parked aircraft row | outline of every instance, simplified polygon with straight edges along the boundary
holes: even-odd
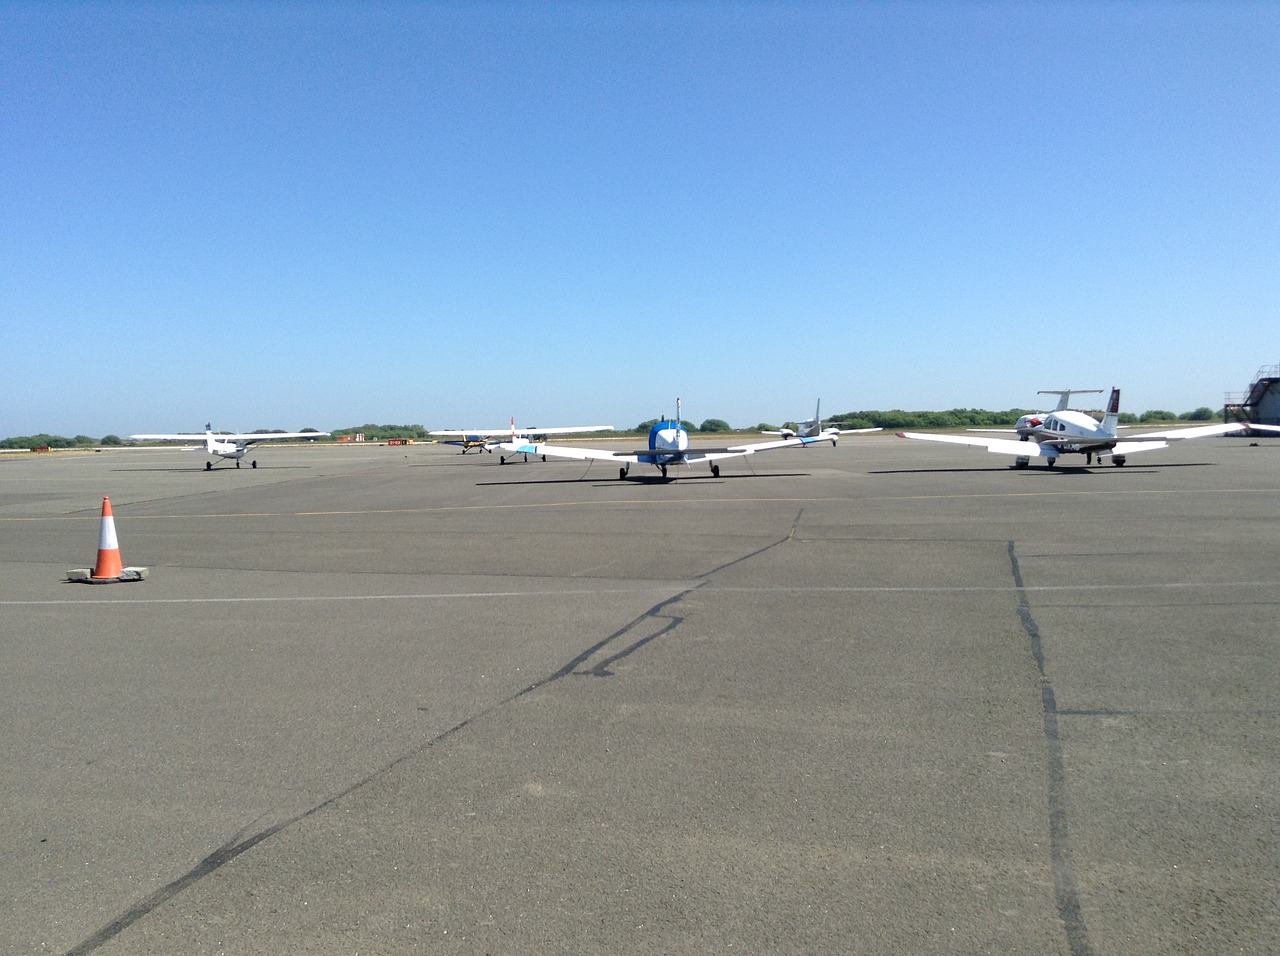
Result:
[[[651,464],[666,478],[670,467],[707,461],[714,476],[720,476],[719,461],[783,448],[829,442],[834,446],[841,435],[874,432],[880,428],[848,429],[824,425],[820,415],[820,399],[813,418],[797,423],[796,427],[762,433],[779,436],[775,441],[728,445],[723,447],[692,446],[680,415],[680,398],[676,399],[676,417],[657,421],[650,429],[647,447],[639,449],[610,449],[551,444],[538,440],[547,436],[612,431],[613,425],[595,425],[519,428],[513,418],[507,429],[448,429],[429,432],[461,447],[463,455],[473,448],[491,453],[496,449],[515,455],[608,461],[619,464],[619,479],[627,479],[632,464]],[[1165,447],[1173,441],[1237,433],[1250,430],[1280,435],[1280,427],[1246,423],[1215,424],[1118,436],[1120,388],[1113,388],[1103,420],[1067,407],[1071,394],[1098,393],[1102,390],[1053,390],[1038,393],[1060,396],[1054,411],[1021,416],[1013,429],[970,429],[1018,435],[1016,439],[899,431],[897,437],[982,448],[990,452],[1013,455],[1015,468],[1026,468],[1032,458],[1043,458],[1050,468],[1065,454],[1084,454],[1088,465],[1109,457],[1114,465],[1123,467],[1129,455]],[[209,424],[203,434],[137,434],[131,439],[192,442],[193,449],[235,461],[237,469],[249,448],[263,441],[325,437],[330,432],[215,434]],[[509,458],[504,453],[498,460],[504,465]]]

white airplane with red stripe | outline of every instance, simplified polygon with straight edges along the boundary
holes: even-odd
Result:
[[[1038,425],[1027,424],[1025,436],[1020,440],[908,432],[899,432],[897,437],[983,448],[990,452],[1015,456],[1014,468],[1026,468],[1033,457],[1045,459],[1048,467],[1053,467],[1063,454],[1085,454],[1087,464],[1092,464],[1095,455],[1100,463],[1108,456],[1115,466],[1124,466],[1128,455],[1167,447],[1169,442],[1253,431],[1280,434],[1280,427],[1246,423],[1228,423],[1172,429],[1117,437],[1117,422],[1119,413],[1120,389],[1113,387],[1105,416],[1100,422],[1084,412],[1063,409],[1047,413]]]

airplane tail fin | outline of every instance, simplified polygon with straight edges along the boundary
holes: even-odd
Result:
[[[1110,397],[1105,416],[1102,421],[1102,429],[1107,433],[1111,435],[1116,435],[1120,400],[1120,389],[1114,386],[1111,392]]]

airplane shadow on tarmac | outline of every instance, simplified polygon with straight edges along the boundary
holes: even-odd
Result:
[[[723,483],[730,480],[743,479],[783,477],[809,477],[809,473],[775,473],[722,474],[718,477],[708,474],[674,476],[648,475],[629,476],[625,479],[582,476],[578,478],[540,479],[477,482],[477,487],[520,485],[584,484],[590,483],[597,487],[620,487],[628,485],[661,485],[692,482],[704,482]]]
[[[1213,467],[1215,463],[1203,462],[1201,463],[1185,463],[1155,464],[1136,467],[1129,465],[1118,467],[1111,465],[1061,465],[1049,468],[1042,465],[1019,469],[1012,466],[1006,466],[958,468],[923,468],[872,470],[866,474],[885,475],[905,474],[990,473],[1012,471],[1021,471],[1030,474],[1058,475],[1063,474],[1106,474],[1110,473],[1153,474],[1166,469]]]
[[[260,466],[256,469],[251,468],[245,469],[239,469],[224,466],[207,469],[200,467],[126,468],[120,468],[110,469],[114,472],[154,472],[177,473],[182,472],[208,474],[224,472],[233,473],[237,471],[256,471],[268,470],[273,471],[296,470],[310,470],[311,466]]]

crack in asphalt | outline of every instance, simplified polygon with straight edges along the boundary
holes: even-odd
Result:
[[[1072,956],[1089,956],[1092,952],[1073,872],[1067,818],[1066,777],[1064,754],[1059,731],[1059,717],[1063,714],[1058,709],[1052,683],[1046,672],[1042,637],[1029,605],[1014,541],[1008,541],[1008,552],[1012,573],[1018,596],[1018,615],[1023,629],[1030,641],[1030,649],[1037,668],[1037,682],[1040,689],[1049,774],[1048,801],[1051,863],[1054,880],[1056,906]]]
[[[659,638],[671,634],[685,619],[671,610],[687,595],[707,584],[718,573],[756,557],[793,539],[803,512],[801,508],[786,536],[708,570],[699,576],[696,583],[657,603],[625,625],[587,648],[556,670],[503,699],[461,721],[401,755],[339,792],[293,816],[246,836],[253,824],[245,828],[205,857],[188,871],[139,902],[67,952],[67,956],[84,956],[98,949],[201,880],[265,841],[324,810],[390,773],[403,762],[449,739],[476,722],[568,676],[610,677],[614,673],[610,668]],[[656,631],[634,640],[619,650],[588,666],[591,659],[656,620],[662,624]]]

